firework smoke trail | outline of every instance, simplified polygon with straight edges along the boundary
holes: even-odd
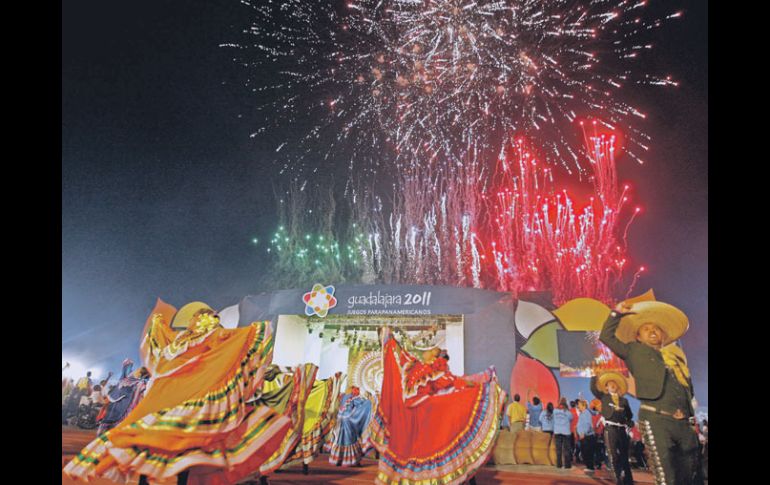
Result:
[[[252,23],[241,42],[223,45],[234,49],[237,61],[254,70],[254,78],[246,82],[265,103],[266,123],[255,134],[266,134],[274,128],[305,134],[278,142],[285,159],[281,171],[306,180],[327,169],[332,159],[347,158],[349,171],[365,178],[384,167],[400,169],[413,164],[458,163],[496,153],[514,136],[524,135],[540,148],[546,162],[560,164],[570,173],[590,174],[591,170],[580,163],[585,158],[570,147],[578,144],[568,136],[577,117],[597,116],[628,133],[628,155],[639,162],[650,140],[637,126],[645,116],[641,109],[623,102],[626,87],[638,84],[661,86],[676,85],[670,78],[639,72],[634,63],[651,48],[650,33],[680,13],[648,19],[645,0],[349,0],[348,4],[327,0],[241,0],[253,13]],[[277,73],[276,81],[265,85],[258,80],[267,72]],[[287,125],[297,125],[299,130],[286,130]]]

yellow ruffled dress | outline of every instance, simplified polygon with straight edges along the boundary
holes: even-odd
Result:
[[[292,424],[291,419],[267,406],[247,403],[262,386],[265,370],[272,360],[273,340],[269,322],[256,322],[245,328],[225,329],[213,318],[204,316],[185,330],[173,330],[169,323],[176,312],[175,308],[159,300],[147,323],[141,349],[144,366],[153,374],[145,396],[119,425],[99,436],[79,453],[62,471],[68,476],[85,482],[100,476],[121,483],[145,474],[154,482],[169,482],[182,471],[189,469],[188,485],[214,485],[234,483],[258,470],[278,449]]]

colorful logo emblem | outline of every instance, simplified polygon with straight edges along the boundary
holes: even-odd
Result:
[[[308,316],[316,315],[320,317],[325,317],[330,309],[335,307],[337,303],[337,299],[333,296],[335,289],[332,285],[324,287],[322,284],[315,284],[312,289],[312,291],[304,294],[303,299],[306,305],[305,310],[305,314]]]

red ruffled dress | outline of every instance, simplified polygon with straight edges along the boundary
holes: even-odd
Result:
[[[506,393],[499,387],[493,367],[480,374],[463,378],[452,375],[445,359],[437,358],[431,365],[421,362],[403,349],[387,331],[384,336],[382,391],[377,411],[371,424],[371,442],[381,454],[376,483],[386,485],[443,485],[460,484],[474,475],[490,456],[499,430]]]

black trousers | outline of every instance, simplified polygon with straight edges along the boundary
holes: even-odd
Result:
[[[645,449],[644,445],[642,441],[634,441],[631,445],[637,465],[641,468],[647,468],[647,463],[644,451]]]
[[[664,416],[655,416],[639,420],[640,429],[650,460],[649,465],[655,476],[656,484],[677,485],[699,485],[703,483],[702,473],[700,469],[699,442],[694,428],[685,420],[678,420]]]
[[[571,436],[571,443],[574,456],[574,458],[573,458],[575,462],[582,462],[580,446],[580,443],[575,433],[574,432]]]
[[[602,465],[608,463],[607,455],[604,436],[600,434],[596,434],[596,442],[594,452],[594,464],[597,469],[601,469]]]
[[[607,450],[611,465],[614,471],[617,483],[621,483],[621,477],[624,475],[622,482],[627,485],[633,484],[633,479],[629,459],[629,448],[630,440],[625,427],[620,427],[612,425],[606,425],[604,434]]]
[[[565,468],[570,468],[572,463],[572,436],[568,435],[554,434],[554,437],[556,449],[557,467],[561,468],[563,464]]]
[[[580,446],[581,454],[583,462],[588,469],[594,469],[594,459],[595,455],[594,450],[596,442],[596,435],[585,435],[583,439],[580,440]]]

